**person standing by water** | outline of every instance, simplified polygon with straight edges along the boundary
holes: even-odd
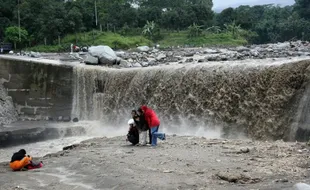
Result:
[[[151,143],[152,147],[158,146],[157,145],[157,138],[159,138],[161,140],[166,140],[165,133],[162,133],[158,132],[159,127],[160,125],[160,121],[157,116],[155,112],[150,108],[144,105],[142,106],[141,107],[142,112],[143,111],[145,119],[150,129],[152,137],[152,141]]]

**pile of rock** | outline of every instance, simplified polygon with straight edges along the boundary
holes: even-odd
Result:
[[[218,61],[230,61],[250,59],[282,58],[287,57],[310,56],[310,43],[303,41],[298,41],[294,42],[288,42],[273,44],[256,45],[227,48],[184,48],[165,50],[160,50],[155,48],[151,48],[147,46],[140,46],[133,50],[125,51],[120,51],[114,52],[109,46],[96,46],[90,47],[86,58],[84,62],[87,64],[98,65],[116,66],[121,68],[140,67],[157,66],[155,65],[169,64],[196,63]]]

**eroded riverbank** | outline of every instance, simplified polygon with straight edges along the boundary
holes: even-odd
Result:
[[[270,190],[291,189],[296,182],[309,182],[309,147],[304,143],[264,142],[245,140],[226,140],[208,139],[196,137],[189,137],[169,136],[167,141],[162,143],[154,150],[147,147],[133,147],[126,144],[125,137],[99,138],[85,141],[73,149],[48,155],[41,159],[45,164],[44,168],[35,171],[21,172],[12,172],[8,170],[7,163],[2,163],[0,167],[0,189],[13,189],[18,187],[22,189],[64,189],[180,189],[247,190],[251,189]],[[226,180],[234,181],[230,183]]]

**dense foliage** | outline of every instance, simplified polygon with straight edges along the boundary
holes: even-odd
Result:
[[[310,40],[310,0],[296,0],[296,4],[292,6],[280,7],[271,5],[255,6],[241,6],[237,8],[228,8],[219,13],[215,13],[211,10],[213,5],[212,0],[111,0],[39,0],[0,0],[0,41],[5,40],[12,42],[18,42],[23,45],[50,44],[57,45],[59,39],[69,34],[75,34],[97,30],[116,32],[123,35],[143,35],[150,40],[155,41],[161,40],[160,30],[169,31],[188,31],[187,35],[189,39],[199,38],[203,35],[225,33],[231,34],[236,40],[241,36],[251,43],[264,43],[282,41],[297,39]],[[18,9],[20,12],[20,21],[23,33],[23,37],[22,41],[16,41],[16,28],[10,28],[18,25]],[[8,33],[12,36],[4,36]],[[9,29],[10,33],[5,31]],[[27,34],[27,40],[24,38]]]

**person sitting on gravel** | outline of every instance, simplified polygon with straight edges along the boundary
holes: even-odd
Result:
[[[127,136],[127,141],[131,142],[133,145],[137,145],[139,142],[139,131],[136,126],[135,121],[132,119],[131,119],[128,121],[129,129]]]
[[[43,163],[41,162],[37,164],[32,161],[32,157],[28,155],[26,155],[26,151],[23,149],[22,149],[15,153],[14,153],[11,159],[10,166],[13,171],[19,171],[32,169],[39,168],[43,166]]]
[[[142,112],[143,111],[145,119],[148,124],[149,127],[151,131],[152,137],[152,147],[158,146],[157,145],[157,138],[159,138],[161,140],[166,140],[165,133],[162,133],[158,132],[159,127],[160,125],[160,121],[157,116],[155,112],[150,108],[144,105],[141,108]]]

